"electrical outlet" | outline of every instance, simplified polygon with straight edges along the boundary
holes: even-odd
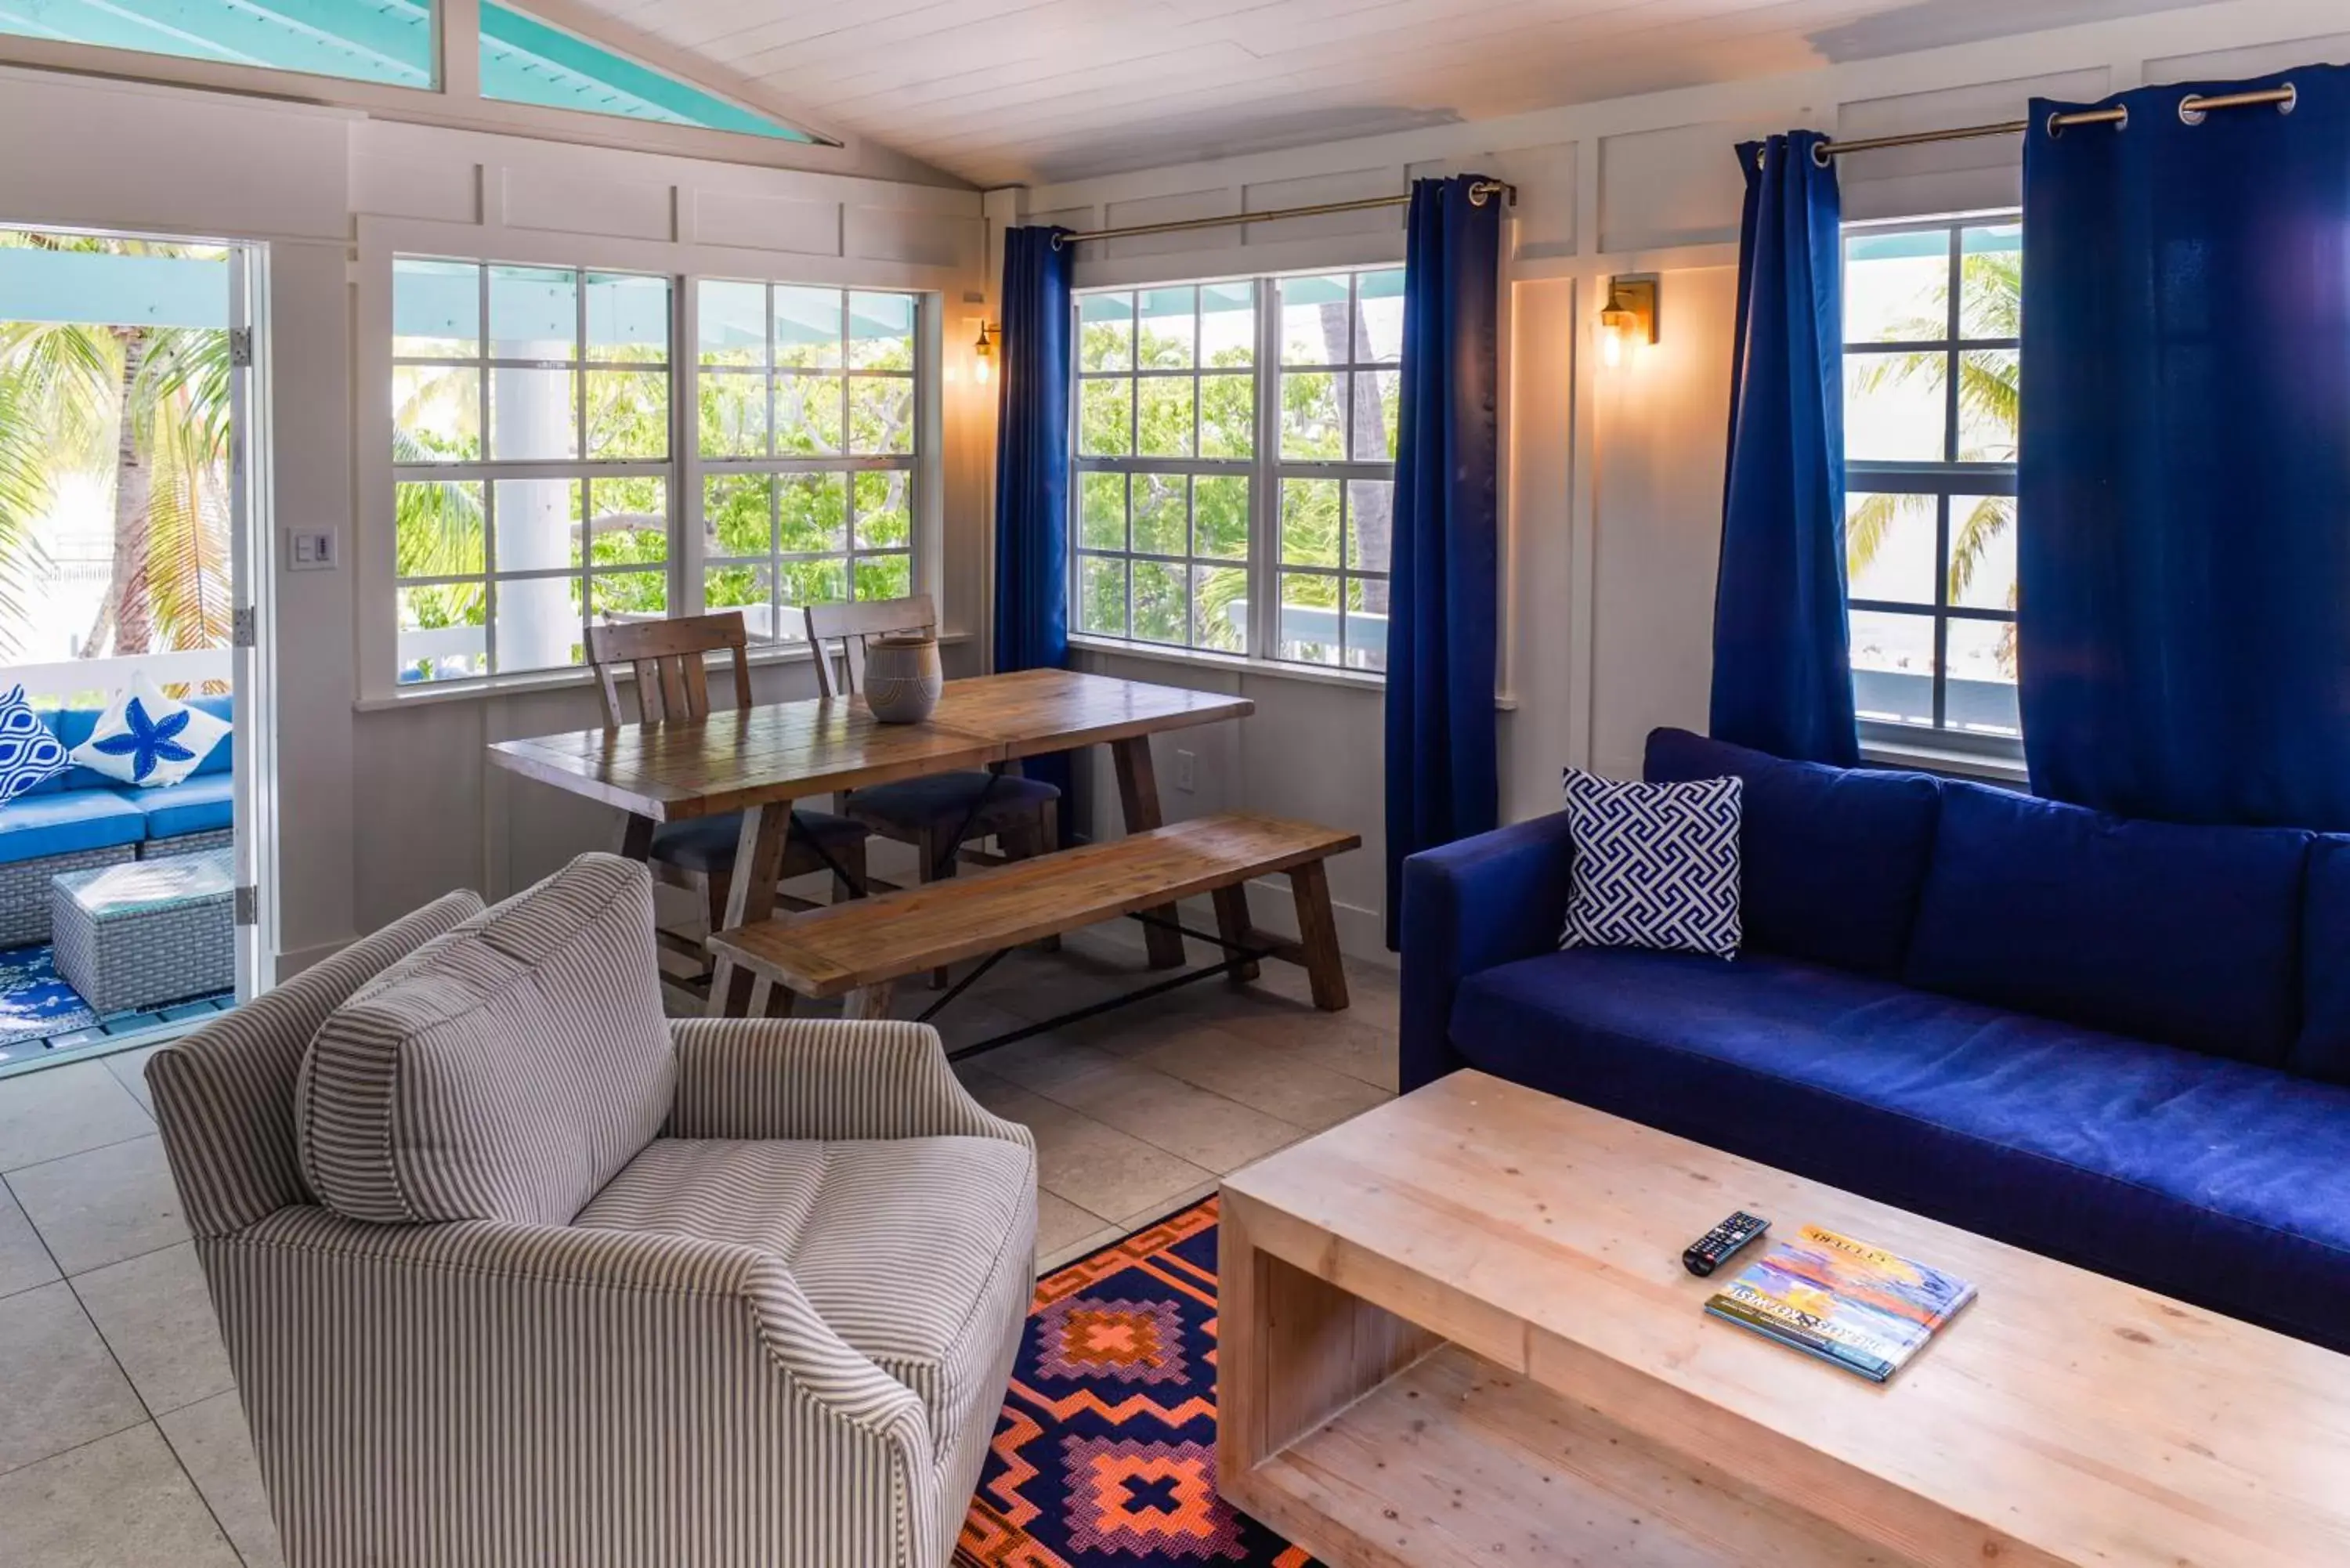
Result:
[[[1193,793],[1196,788],[1196,754],[1187,749],[1175,752],[1174,783],[1177,789],[1184,793]]]

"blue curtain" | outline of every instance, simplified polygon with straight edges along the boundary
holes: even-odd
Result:
[[[1074,247],[1052,243],[1065,229],[1026,225],[1007,231],[1001,300],[993,663],[998,671],[1061,667],[1066,662],[1072,297]],[[1066,835],[1076,821],[1069,757],[1064,753],[1027,760],[1025,774],[1060,787],[1065,797],[1059,821]]]
[[[1498,754],[1495,708],[1498,585],[1497,451],[1497,316],[1502,195],[1471,200],[1475,175],[1415,182],[1409,213],[1399,441],[1393,516],[1386,709],[1387,927],[1389,948],[1398,946],[1401,907],[1401,864],[1409,855],[1492,829],[1498,821]]]
[[[2027,760],[2036,793],[2134,815],[2350,830],[2350,69],[2315,66],[2257,82],[2154,87],[2105,100],[2129,111],[2126,130],[2095,124],[2052,130],[2049,116],[2084,106],[2035,101],[2024,152],[2025,208],[2018,543],[2021,698]],[[2182,98],[2289,82],[2297,94],[2290,113],[2268,107],[2213,110],[2194,125],[2181,119]]]
[[[1800,130],[1737,147],[1745,179],[1724,511],[1715,609],[1711,724],[1714,737],[1789,758],[1852,766],[1858,759],[1846,601],[1840,201],[1835,170],[1814,157],[1822,135]]]

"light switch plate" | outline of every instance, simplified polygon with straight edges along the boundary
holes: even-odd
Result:
[[[324,571],[336,569],[338,564],[338,535],[334,529],[289,528],[286,530],[286,563],[288,569],[295,571]]]

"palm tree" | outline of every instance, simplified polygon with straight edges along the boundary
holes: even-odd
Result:
[[[60,482],[78,473],[109,479],[113,519],[110,580],[79,651],[86,657],[224,646],[229,639],[232,615],[227,456],[230,425],[227,334],[214,328],[20,321],[0,324],[0,604],[18,615],[35,571],[35,525],[52,507]],[[119,254],[184,254],[185,247],[18,232],[0,234],[0,245]],[[17,652],[13,630],[0,627],[0,648]]]
[[[1958,355],[1960,420],[1999,433],[1979,453],[1960,452],[1961,460],[2012,459],[2020,428],[2020,359],[2012,354],[1976,350]],[[1970,338],[2017,338],[2021,321],[2021,254],[2011,251],[1968,254],[1961,261],[1962,333]],[[2006,495],[1978,497],[1964,517],[1953,520],[1947,596],[1955,602],[1970,588],[1991,545],[2015,524],[2015,498]],[[1846,519],[1847,576],[1857,577],[1875,561],[1894,522],[1915,496],[1875,493],[1851,509]],[[1854,378],[1854,389],[1863,393],[1945,372],[1942,350],[1872,356]],[[1948,282],[1932,290],[1933,314],[1901,324],[1896,336],[1939,339],[1948,319]],[[2010,622],[1997,653],[2002,672],[2015,674],[2015,633]],[[2015,608],[2015,587],[2010,586],[2007,608]]]

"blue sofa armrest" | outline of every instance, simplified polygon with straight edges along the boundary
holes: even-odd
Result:
[[[1558,812],[1409,857],[1402,867],[1400,1087],[1407,1093],[1465,1064],[1449,1041],[1449,1023],[1460,981],[1481,971],[1556,949],[1568,899],[1571,852],[1566,815]]]

